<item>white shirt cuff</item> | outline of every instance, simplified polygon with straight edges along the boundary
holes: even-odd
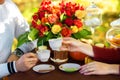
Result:
[[[13,61],[13,65],[15,72],[18,72],[16,68],[16,63],[15,65],[16,61]]]
[[[9,63],[3,63],[5,64],[0,64],[0,78],[1,78],[10,74],[8,70],[8,66],[6,65]]]

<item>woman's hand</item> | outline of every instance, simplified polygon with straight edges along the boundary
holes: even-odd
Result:
[[[31,53],[27,53],[25,54],[19,58],[16,62],[16,67],[17,71],[26,71],[33,67],[35,64],[36,66],[36,64],[38,60],[37,56],[36,55],[36,54]]]
[[[87,64],[86,64],[82,66],[81,67],[80,71],[78,71],[82,74],[87,75],[101,75],[114,74],[119,74],[119,65],[115,64],[110,64],[99,62],[92,62]]]
[[[60,50],[64,51],[77,52],[81,52],[89,56],[93,57],[94,56],[93,52],[92,47],[90,44],[84,43],[79,40],[73,39],[75,38],[67,37],[65,38],[63,38],[62,46],[61,46]]]
[[[62,51],[69,51],[73,52],[76,51],[74,52],[79,51],[80,43],[80,41],[72,38],[70,37],[66,37],[64,38],[63,39],[63,40],[61,48]]]

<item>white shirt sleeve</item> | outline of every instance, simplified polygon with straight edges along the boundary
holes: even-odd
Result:
[[[15,4],[13,4],[15,8],[16,15],[15,20],[15,37],[17,38],[22,34],[23,34],[28,31],[30,30],[30,28],[27,22],[24,18],[19,10]],[[33,42],[29,42],[27,43],[26,43],[19,47],[24,53],[28,52],[35,48],[35,44],[37,44]]]
[[[15,64],[15,61],[12,62],[0,64],[0,78],[1,78],[8,75],[12,74],[17,72]]]
[[[3,63],[5,64],[0,64],[0,78],[1,78],[10,74],[8,70],[7,63]]]
[[[35,48],[36,46],[36,41],[32,42],[29,42],[25,43],[18,48],[20,49],[25,53],[29,52]]]
[[[15,22],[15,37],[17,38],[22,34],[23,34],[28,31],[30,30],[30,28],[27,22],[24,18],[21,13],[15,5],[16,11],[16,17],[14,18]]]

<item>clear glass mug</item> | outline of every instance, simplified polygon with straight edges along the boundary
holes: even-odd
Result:
[[[68,61],[68,52],[66,51],[52,51],[51,56],[51,58],[50,59],[54,62],[58,64],[64,63]]]
[[[108,30],[106,34],[106,38],[109,43],[114,47],[120,47],[120,25],[119,27],[115,27]]]
[[[50,39],[49,41],[49,45],[52,51],[51,50],[51,54],[50,59],[54,62],[60,64],[58,63],[63,63],[67,61],[68,59],[68,52],[66,51],[60,51],[60,48],[62,44],[62,38],[59,38],[55,39]]]
[[[109,43],[114,47],[120,47],[120,17],[119,19],[115,20],[110,23],[111,27],[107,32],[106,34],[106,38]]]

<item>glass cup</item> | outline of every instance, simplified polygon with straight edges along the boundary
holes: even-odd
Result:
[[[52,51],[51,56],[51,58],[50,59],[54,62],[58,64],[64,63],[68,61],[68,52],[66,51]]]
[[[106,38],[107,40],[112,46],[117,48],[120,47],[120,17],[119,19],[115,20],[114,21],[110,23],[111,27],[107,32],[106,34]]]
[[[49,60],[50,56],[50,50],[39,50],[41,51],[37,51],[37,53],[38,57],[41,62],[47,62]]]
[[[68,52],[66,51],[60,51],[60,47],[62,46],[62,38],[58,38],[56,39],[50,39],[49,42],[50,48],[52,49],[51,58],[50,59],[54,62],[58,64],[66,62],[68,59]]]
[[[112,28],[109,30],[108,31],[106,34],[106,38],[109,43],[114,47],[120,47],[120,27],[116,28],[118,27],[114,28]]]

